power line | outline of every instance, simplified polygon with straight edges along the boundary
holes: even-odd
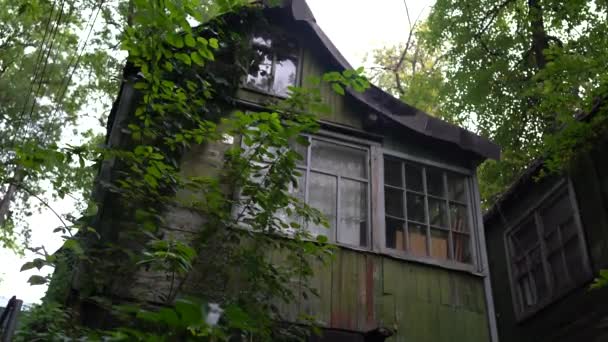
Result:
[[[93,11],[91,14],[85,27],[85,31],[88,26],[89,30],[80,50],[79,52],[77,47],[77,57],[74,63],[74,57],[73,55],[65,71],[69,73],[65,86],[62,91],[60,88],[61,93],[56,99],[57,105],[51,117],[54,117],[57,113],[60,106],[62,107],[64,97],[71,82],[73,76],[77,68],[81,58],[87,45],[89,40],[95,24],[104,2],[105,1],[101,0],[93,18]],[[71,72],[69,70],[73,62],[73,66]],[[46,138],[47,134],[44,136],[46,140]]]

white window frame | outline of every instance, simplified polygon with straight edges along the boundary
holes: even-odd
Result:
[[[297,165],[296,169],[305,175],[305,186],[304,197],[305,203],[309,203],[309,185],[310,173],[314,172],[334,177],[336,177],[336,216],[334,224],[335,230],[328,237],[329,242],[338,246],[347,247],[353,249],[368,251],[372,250],[373,242],[373,236],[372,189],[373,177],[372,179],[371,147],[373,143],[368,141],[347,136],[342,134],[322,130],[315,134],[308,134],[304,135],[308,140],[309,144],[306,148],[306,166]],[[340,179],[354,180],[352,181],[363,182],[367,184],[366,191],[367,214],[366,227],[366,246],[348,244],[343,242],[339,242],[340,198]],[[365,168],[366,166],[367,179],[337,175],[327,171],[313,168],[311,164],[312,158],[311,150],[312,148],[312,140],[315,140],[365,151],[367,155]]]
[[[579,287],[593,276],[592,274],[589,257],[586,245],[586,240],[574,189],[571,179],[567,178],[562,178],[546,192],[526,211],[516,219],[515,223],[505,230],[503,237],[513,307],[517,321],[522,321],[532,316],[542,309],[551,304],[558,301],[565,296],[571,291]],[[582,266],[586,275],[585,280],[573,281],[570,285],[554,293],[552,289],[553,284],[549,276],[549,268],[546,247],[542,230],[542,220],[539,213],[548,202],[555,200],[565,189],[573,212],[582,260]],[[541,251],[541,262],[543,266],[545,279],[549,294],[544,300],[540,301],[533,306],[527,309],[523,307],[522,296],[520,289],[516,282],[512,262],[513,258],[511,246],[511,235],[518,231],[522,226],[531,221],[533,221]]]
[[[377,238],[374,242],[374,248],[383,254],[406,260],[427,264],[449,269],[463,271],[482,276],[487,272],[482,266],[480,249],[484,246],[480,245],[479,227],[481,226],[475,211],[478,206],[473,202],[475,186],[474,174],[471,170],[464,168],[388,149],[380,149],[375,156],[377,167],[378,180],[376,197],[378,202],[375,211],[375,234]],[[464,263],[453,260],[443,260],[434,258],[430,256],[417,256],[404,251],[386,247],[386,236],[384,180],[384,157],[398,159],[403,162],[409,162],[424,167],[431,167],[460,175],[465,178],[467,213],[470,226],[470,233],[471,263]],[[425,214],[428,222],[429,218],[427,197],[425,195]],[[429,237],[430,229],[427,221],[427,245],[430,243]]]

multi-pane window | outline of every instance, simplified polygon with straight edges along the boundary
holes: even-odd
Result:
[[[384,163],[384,187],[386,231],[386,248],[402,251],[410,255],[468,263],[472,263],[471,246],[471,229],[466,180],[465,176],[436,168],[413,163],[385,156]]]
[[[348,245],[365,247],[369,245],[370,222],[369,217],[369,148],[315,137],[309,137],[309,147],[299,146],[300,153],[304,158],[297,167],[302,175],[298,181],[298,189],[294,189],[295,195],[313,207],[319,209],[329,221],[330,228],[309,224],[308,228],[315,235],[320,234],[325,235],[332,241]]]
[[[519,315],[533,312],[562,294],[585,281],[590,273],[586,257],[583,239],[569,191],[567,187],[560,189],[537,208],[520,224],[507,233],[507,246],[510,263],[512,284],[514,289],[515,305]]]
[[[249,66],[248,74],[245,80],[245,85],[250,88],[262,91],[273,95],[284,96],[288,96],[288,87],[296,85],[298,62],[298,48],[294,41],[278,35],[270,36],[257,35],[252,38],[252,44],[254,53],[254,57]]]

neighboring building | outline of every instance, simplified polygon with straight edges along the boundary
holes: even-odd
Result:
[[[339,246],[336,257],[329,267],[319,267],[313,280],[319,291],[320,299],[313,296],[281,309],[294,321],[298,309],[314,316],[335,335],[347,340],[382,327],[396,330],[392,341],[462,341],[475,342],[496,341],[491,295],[476,171],[477,166],[487,158],[498,159],[500,152],[496,145],[463,129],[430,116],[398,100],[374,86],[363,93],[349,92],[344,96],[336,95],[328,85],[321,94],[333,111],[321,120],[322,130],[309,138],[311,143],[305,154],[307,158],[300,168],[303,172],[303,197],[309,204],[322,210],[330,220],[329,240]],[[305,1],[295,0],[281,9],[266,10],[269,16],[291,38],[280,39],[254,34],[252,40],[261,57],[262,63],[253,68],[236,96],[241,110],[259,110],[269,97],[284,97],[288,85],[299,85],[307,75],[320,76],[326,72],[352,68],[316,23]],[[219,143],[195,148],[183,157],[181,168],[188,175],[211,174],[221,166],[223,152],[230,145]],[[133,77],[123,83],[111,117],[109,139],[110,144],[119,144],[124,137],[120,126],[133,109]],[[195,230],[202,219],[180,209],[167,211],[167,230],[178,232]],[[200,279],[194,274],[182,288],[183,293],[195,294]],[[101,210],[102,229],[112,229],[112,208]],[[162,280],[141,278],[131,287],[158,287]],[[130,296],[148,292],[132,289]]]
[[[537,178],[544,164],[540,160],[532,164],[525,173],[502,197],[484,217],[487,244],[499,337],[502,342],[550,341],[555,342],[575,341],[580,342],[608,341],[608,289],[589,290],[590,283],[600,269],[608,268],[608,143],[606,134],[593,144],[593,149],[580,151],[566,174]],[[598,106],[587,116],[597,115]]]

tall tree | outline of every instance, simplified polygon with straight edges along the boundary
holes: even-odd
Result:
[[[559,3],[546,0],[504,0],[499,2],[486,0],[437,0],[426,22],[428,30],[419,34],[425,43],[435,48],[442,57],[441,73],[445,79],[436,99],[441,108],[438,114],[447,119],[462,124],[495,141],[502,147],[503,154],[501,162],[486,162],[480,170],[481,191],[486,205],[490,204],[532,159],[539,157],[560,140],[555,138],[559,128],[574,120],[574,114],[591,106],[606,80],[606,70],[608,66],[607,5],[606,1],[571,1]]]
[[[15,227],[24,228],[23,218],[31,213],[32,206],[44,205],[43,194],[50,188],[52,193],[61,197],[82,188],[90,179],[91,174],[81,168],[73,167],[74,151],[58,148],[64,130],[75,127],[78,112],[96,97],[102,97],[108,92],[115,93],[116,79],[111,78],[117,65],[116,61],[105,52],[95,51],[95,45],[104,44],[108,36],[107,32],[95,35],[95,41],[89,39],[98,19],[102,2],[83,0],[49,0],[18,1],[0,0],[0,132],[0,228],[0,242],[6,247],[17,249],[16,237],[21,231]],[[96,113],[80,113],[94,118]],[[95,111],[89,106],[87,111]]]

